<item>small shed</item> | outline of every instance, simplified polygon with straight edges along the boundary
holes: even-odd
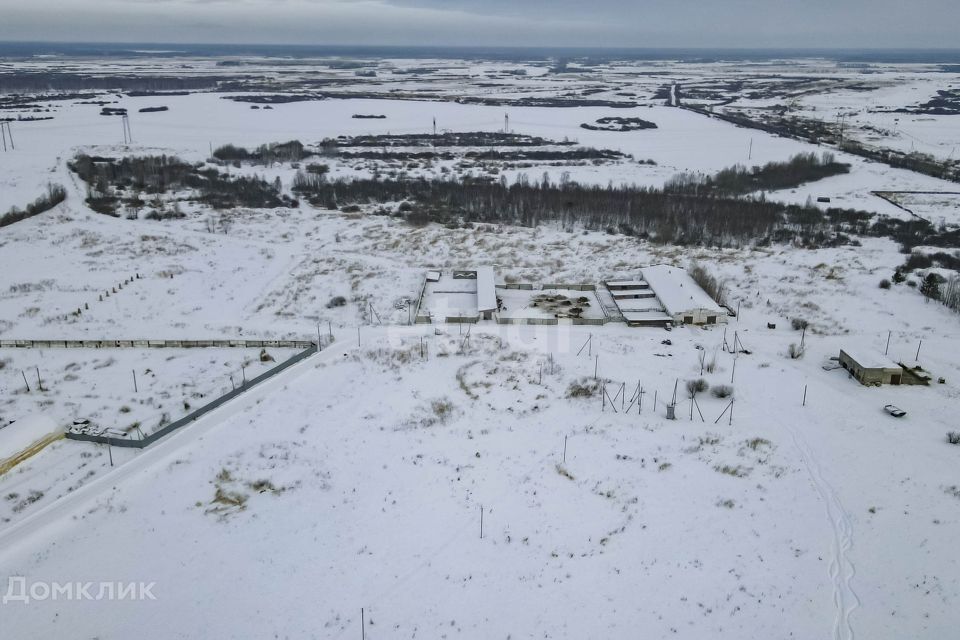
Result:
[[[840,365],[862,384],[869,386],[879,386],[884,384],[901,385],[904,368],[883,354],[867,348],[848,348],[840,350],[839,359]]]

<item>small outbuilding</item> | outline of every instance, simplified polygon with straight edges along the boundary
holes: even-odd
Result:
[[[882,353],[876,352],[871,349],[857,348],[840,349],[839,364],[863,385],[872,386],[879,386],[883,384],[900,385],[903,379],[904,368]]]

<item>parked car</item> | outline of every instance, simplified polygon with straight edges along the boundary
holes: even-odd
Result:
[[[884,409],[887,413],[894,417],[900,418],[906,415],[905,411],[892,404],[889,404],[884,407]]]

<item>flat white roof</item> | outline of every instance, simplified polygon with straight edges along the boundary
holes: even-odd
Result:
[[[652,299],[643,299],[627,301],[623,301],[618,307],[621,313],[632,312],[637,312],[656,311],[665,313],[665,311],[659,303],[655,299],[651,298]]]
[[[427,281],[421,306],[421,310],[438,319],[458,316],[473,317],[477,316],[477,281],[473,278],[453,278],[453,271],[443,271],[438,281]]]
[[[477,291],[477,308],[480,312],[497,310],[497,301],[494,271],[492,267],[487,266],[476,268],[477,277],[476,281]]]
[[[643,278],[647,281],[668,313],[674,315],[697,310],[713,311],[723,315],[727,311],[721,307],[702,289],[684,269],[668,265],[655,265],[642,269]]]
[[[870,369],[895,369],[900,370],[903,368],[891,358],[883,353],[868,346],[855,344],[842,347],[841,350],[863,368]]]

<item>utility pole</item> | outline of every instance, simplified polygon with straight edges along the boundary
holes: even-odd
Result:
[[[129,118],[125,113],[122,117],[122,122],[124,137],[125,144],[130,144],[133,142],[132,137],[132,133],[130,129]]]

